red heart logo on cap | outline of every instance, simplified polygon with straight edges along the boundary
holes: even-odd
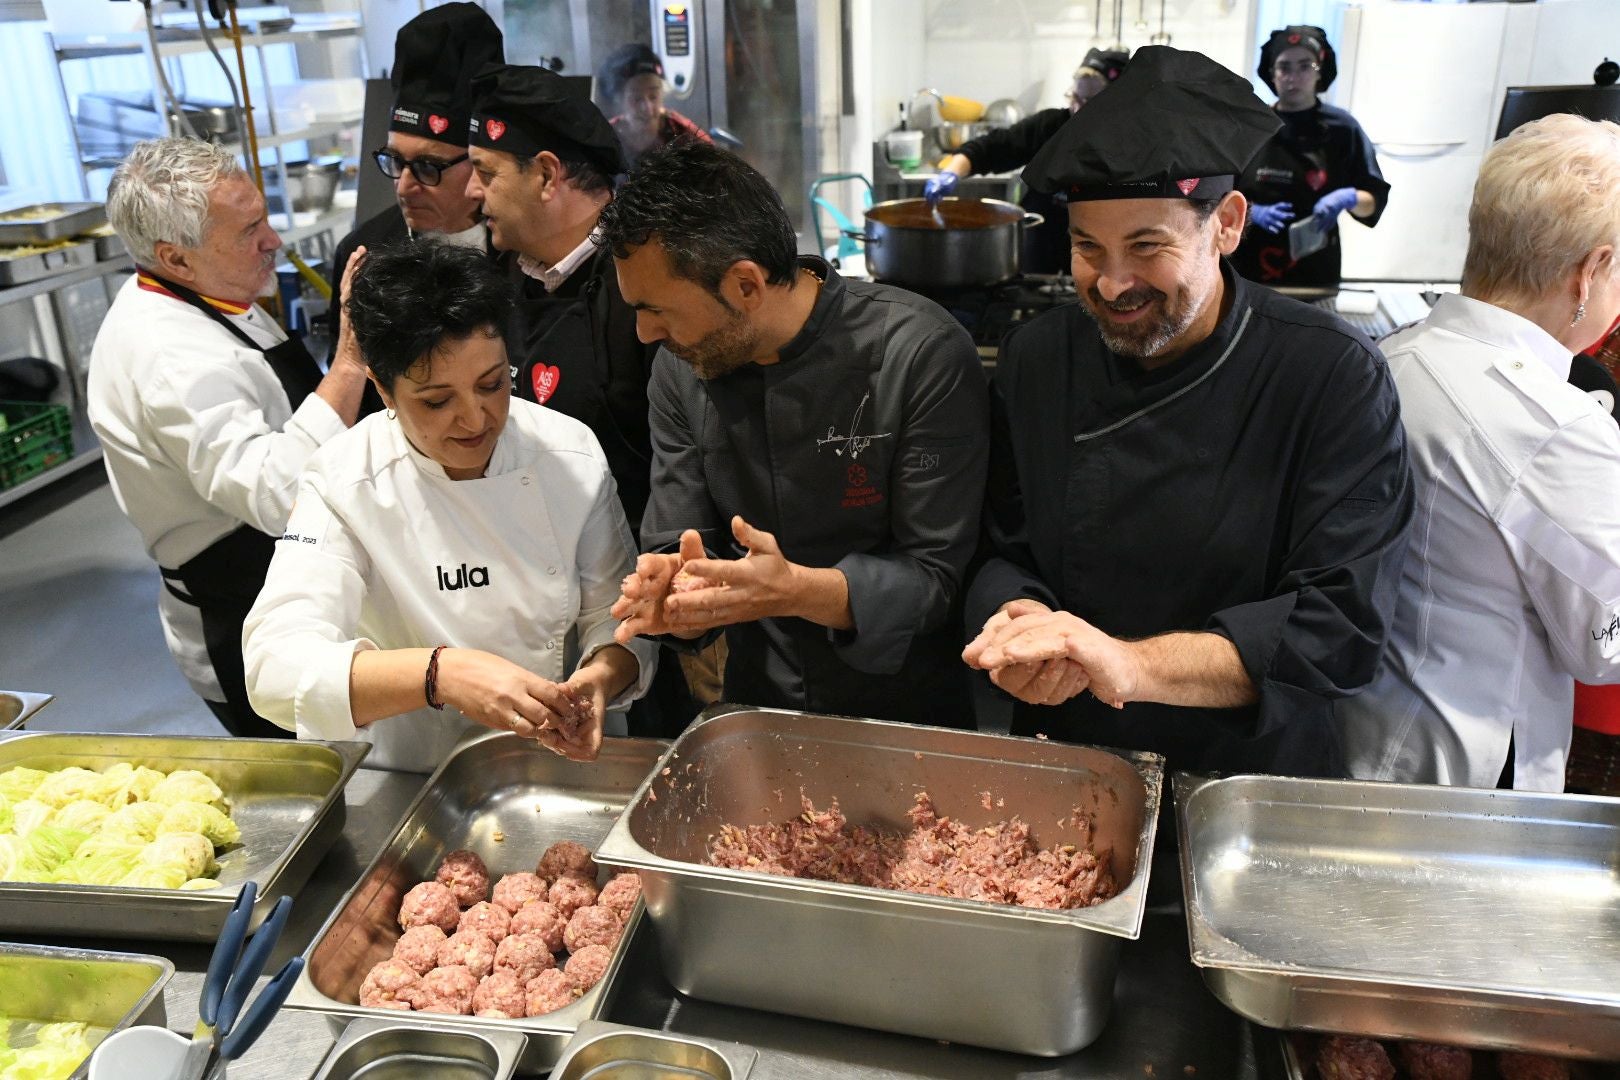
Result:
[[[1325,185],[1328,178],[1325,169],[1310,169],[1305,175],[1306,184],[1314,191],[1320,191]]]
[[[1287,40],[1291,44],[1299,44],[1301,40],[1301,36],[1298,33],[1289,35]]]
[[[502,136],[506,129],[506,124],[498,120],[490,119],[485,121],[485,130],[489,138],[493,141],[498,141]]]
[[[442,134],[448,129],[449,123],[447,118],[437,115],[430,115],[428,118],[428,125],[431,131],[436,134]]]
[[[542,364],[537,364],[533,369],[531,375],[532,386],[536,401],[540,404],[544,405],[555,392],[560,382],[561,374],[559,367]]]
[[[1176,186],[1184,196],[1189,196],[1197,187],[1199,183],[1199,178],[1189,178],[1176,181]]]

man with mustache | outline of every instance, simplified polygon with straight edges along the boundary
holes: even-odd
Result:
[[[1370,683],[1386,641],[1414,498],[1394,385],[1382,357],[1368,340],[1330,315],[1243,282],[1225,261],[1241,238],[1247,205],[1234,180],[1279,124],[1242,79],[1199,54],[1149,46],[1045,147],[1024,173],[1032,186],[1067,192],[1078,305],[1046,314],[1015,331],[1002,347],[992,402],[993,447],[986,513],[996,553],[975,577],[968,599],[969,627],[979,632],[963,657],[1017,699],[1012,732],[1159,752],[1172,768],[1342,775],[1330,704]]]

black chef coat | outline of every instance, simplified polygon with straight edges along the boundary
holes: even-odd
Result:
[[[358,247],[364,246],[369,251],[378,250],[409,239],[410,233],[402,212],[396,202],[385,210],[355,228],[340,241],[334,252],[328,283],[332,290],[332,301],[325,316],[329,343],[328,367],[334,358],[337,344],[340,289],[343,275],[349,261]],[[367,402],[378,401],[375,390],[368,384],[366,392]],[[365,407],[360,415],[365,415],[374,410]]]
[[[986,393],[980,361],[968,334],[936,304],[896,287],[842,279],[821,259],[806,256],[799,261],[824,281],[807,323],[770,366],[749,365],[715,380],[700,380],[688,364],[663,350],[658,356],[649,393],[654,457],[653,488],[641,531],[645,550],[668,550],[686,527],[698,529],[713,555],[741,557],[729,527],[733,514],[776,536],[786,559],[813,567],[837,567],[847,578],[854,630],[837,632],[797,618],[775,618],[728,626],[724,697],[727,701],[911,722],[972,726],[967,670],[961,661],[960,600],[965,570],[975,548],[988,442]]]
[[[1230,306],[1210,338],[1167,367],[1149,372],[1103,347],[1095,323],[1077,306],[1054,309],[1011,333],[1002,348],[992,395],[993,437],[986,514],[996,552],[973,581],[967,606],[973,632],[1007,600],[1027,596],[1076,615],[1112,635],[1133,639],[1173,631],[1211,631],[1231,639],[1259,693],[1258,706],[1214,710],[1135,702],[1118,711],[1086,693],[1056,708],[1018,704],[1012,731],[1163,753],[1171,768],[1337,776],[1341,771],[1330,702],[1358,691],[1372,679],[1385,643],[1413,508],[1413,491],[1395,387],[1383,358],[1366,338],[1327,313],[1248,284],[1223,266]]]
[[[1008,172],[1026,166],[1037,151],[1074,115],[1066,108],[1051,108],[1038,111],[1008,127],[995,129],[964,144],[958,152],[970,159],[975,173]],[[1066,202],[1048,194],[1029,189],[1019,201],[1025,210],[1040,214],[1045,220],[1043,224],[1021,231],[1020,268],[1023,273],[1038,274],[1068,273],[1070,268],[1070,249]]]
[[[1277,113],[1285,125],[1250,164],[1238,186],[1251,204],[1291,203],[1296,221],[1310,215],[1321,196],[1345,186],[1369,192],[1375,204],[1371,217],[1355,219],[1368,228],[1376,225],[1386,206],[1390,187],[1381,174],[1372,142],[1356,120],[1344,109],[1318,103],[1313,109]],[[1239,273],[1251,280],[1270,285],[1311,286],[1338,286],[1341,272],[1341,249],[1338,227],[1329,233],[1327,247],[1295,263],[1290,257],[1287,229],[1274,235],[1250,223],[1232,260]]]

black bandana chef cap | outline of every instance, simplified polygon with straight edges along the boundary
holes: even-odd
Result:
[[[1042,146],[1023,173],[1024,182],[1038,191],[1067,194],[1070,201],[1134,198],[1215,199],[1233,189],[1238,176],[1282,124],[1276,113],[1258,99],[1247,81],[1204,55],[1161,45],[1140,48],[1120,77],[1097,94]]]
[[[1272,71],[1278,55],[1289,48],[1304,47],[1313,53],[1319,65],[1316,93],[1320,94],[1325,92],[1337,76],[1336,55],[1328,42],[1325,30],[1319,27],[1300,24],[1273,31],[1261,49],[1257,74],[1272,92],[1277,93]]]
[[[583,90],[551,70],[534,66],[493,65],[480,72],[473,82],[473,115],[468,132],[470,145],[530,157],[547,150],[562,158],[579,156],[610,177],[626,172],[618,139],[606,118]]]
[[[430,9],[407,22],[397,33],[395,63],[390,77],[395,95],[389,130],[465,147],[471,108],[470,80],[486,64],[503,60],[503,35],[490,16],[474,3],[454,2]]]
[[[615,49],[604,61],[599,71],[600,91],[602,98],[614,102],[631,78],[644,74],[654,74],[662,78],[665,72],[662,61],[649,45],[637,43],[630,43]]]
[[[1080,66],[1082,68],[1089,68],[1101,74],[1107,81],[1112,82],[1120,76],[1129,60],[1130,54],[1128,50],[1120,50],[1092,48],[1086,54]]]

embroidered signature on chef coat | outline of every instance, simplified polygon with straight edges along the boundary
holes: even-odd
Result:
[[[1620,615],[1615,615],[1607,626],[1592,631],[1593,640],[1597,642],[1612,642],[1620,632]]]
[[[862,453],[866,451],[874,441],[892,437],[892,433],[881,433],[861,436],[858,432],[872,393],[867,391],[853,414],[848,433],[843,435],[836,434],[836,426],[829,426],[826,436],[816,440],[817,449],[831,445],[838,456],[848,455],[850,461],[857,461]]]

